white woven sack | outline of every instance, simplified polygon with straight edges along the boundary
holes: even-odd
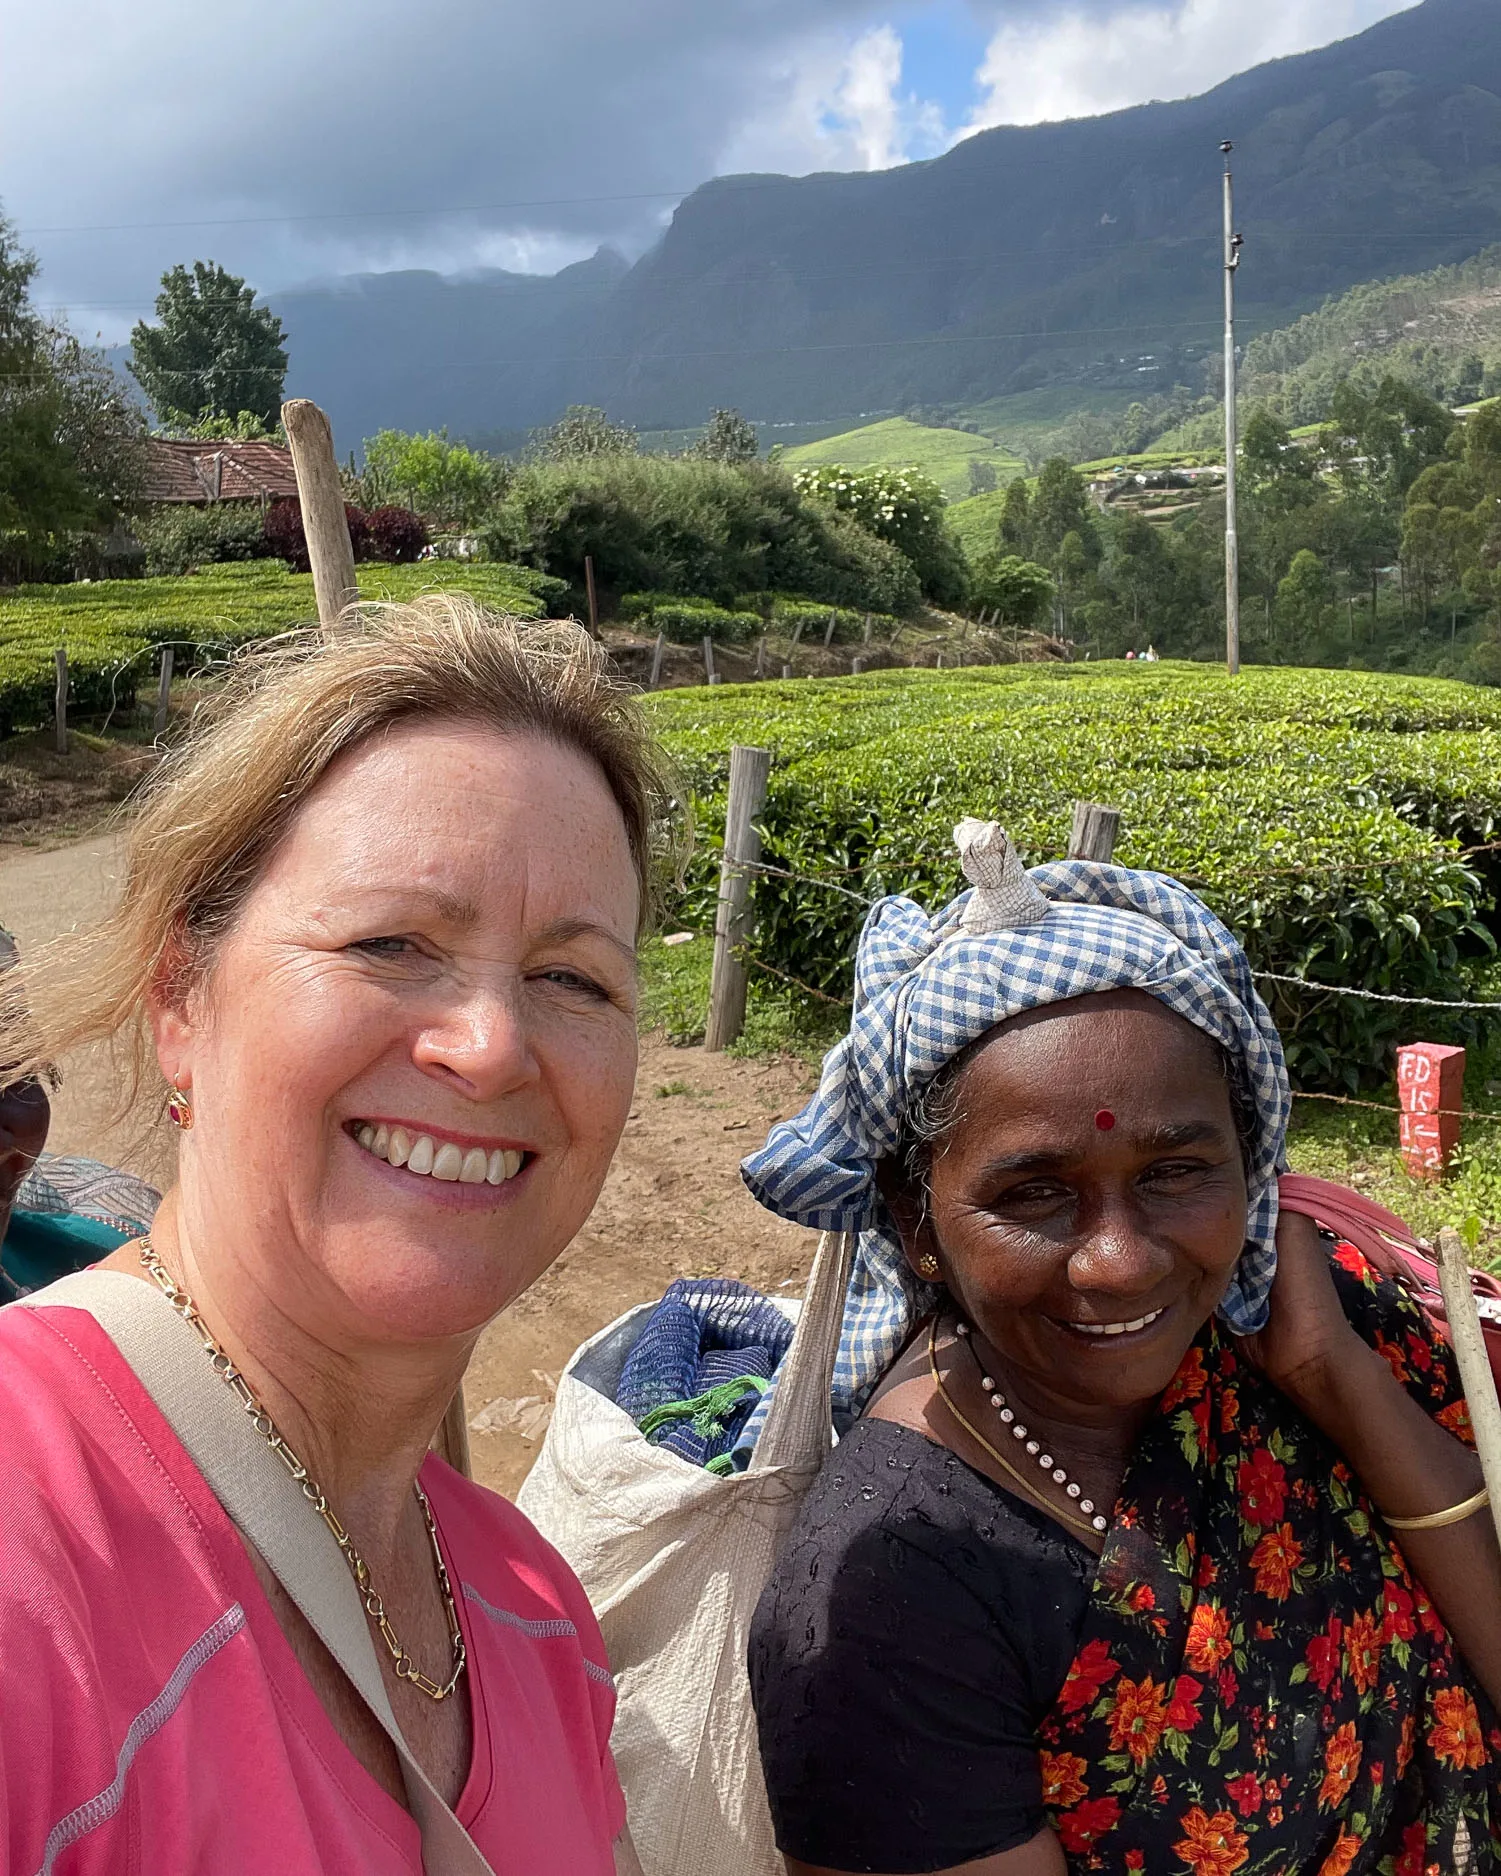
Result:
[[[519,1495],[519,1505],[577,1571],[600,1622],[620,1697],[612,1744],[628,1803],[630,1827],[646,1876],[784,1876],[767,1807],[746,1668],[750,1622],[779,1545],[831,1444],[830,1387],[854,1240],[829,1233],[821,1240],[794,1337],[748,1471],[718,1478],[647,1442],[613,1398],[615,1383],[653,1305],[634,1309],[581,1347],[564,1371],[545,1444]]]

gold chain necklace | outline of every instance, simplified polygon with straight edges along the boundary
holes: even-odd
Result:
[[[206,1326],[191,1296],[176,1283],[161,1261],[148,1237],[138,1242],[140,1261],[177,1313],[197,1332],[214,1370],[235,1395],[257,1432],[262,1435],[334,1538],[352,1574],[365,1609],[392,1658],[396,1676],[437,1702],[453,1694],[466,1667],[466,1649],[431,1509],[420,1483],[414,1480],[414,1490],[426,1524],[448,1624],[453,1666],[448,1682],[441,1685],[418,1670],[393,1629],[366,1564],[320,1488],[277,1429],[270,1414]]]
[[[937,1363],[937,1336],[938,1318],[936,1313],[930,1323],[927,1349],[931,1376],[936,1390],[951,1416],[988,1455],[1018,1484],[1029,1499],[1075,1530],[1097,1542],[1108,1525],[1103,1517],[1096,1516],[1089,1522],[1050,1502],[1026,1475],[1010,1463],[1003,1453],[980,1432],[959,1409],[946,1388]],[[1021,1437],[1027,1432],[1023,1426]]]

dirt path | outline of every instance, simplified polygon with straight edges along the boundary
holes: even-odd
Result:
[[[737,1276],[763,1289],[792,1288],[807,1274],[812,1236],[773,1218],[751,1202],[736,1173],[739,1158],[773,1121],[799,1106],[810,1083],[801,1064],[740,1061],[645,1038],[635,1104],[605,1189],[585,1229],[548,1273],[484,1334],[466,1387],[468,1412],[483,1425],[471,1433],[476,1476],[512,1493],[535,1457],[554,1378],[577,1344],[630,1306],[657,1296],[676,1275],[715,1274]],[[117,843],[107,834],[46,852],[0,853],[0,921],[15,934],[23,952],[98,916],[107,906],[117,878]],[[95,1050],[65,1065],[64,1083],[55,1100],[51,1150],[85,1153],[125,1165],[163,1186],[170,1178],[173,1154],[171,1130],[136,1117],[119,1123],[109,1118],[118,1077],[105,1053]]]

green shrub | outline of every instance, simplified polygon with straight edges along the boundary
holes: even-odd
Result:
[[[482,539],[491,555],[528,563],[568,581],[576,605],[582,603],[585,558],[592,558],[597,584],[609,594],[650,591],[697,595],[728,608],[744,593],[780,590],[801,593],[828,604],[900,614],[912,611],[922,597],[915,569],[901,552],[825,502],[800,495],[789,476],[772,465],[642,457],[627,455],[527,463],[518,471]]]
[[[626,594],[618,608],[623,619],[640,621],[649,631],[658,631],[674,643],[693,644],[707,636],[720,643],[743,643],[765,630],[765,623],[758,612],[722,608],[709,602],[659,593]]]
[[[1106,801],[1124,812],[1118,859],[1183,877],[1240,934],[1258,969],[1406,996],[1487,999],[1498,921],[1495,869],[1461,861],[1460,849],[1501,832],[1501,695],[1453,683],[1325,672],[1252,670],[1232,681],[1204,666],[998,666],[949,675],[888,671],[852,680],[673,691],[650,700],[655,719],[695,788],[701,827],[721,826],[730,745],[767,745],[776,756],[762,826],[769,861],[868,893],[903,891],[934,904],[961,887],[950,830],[965,813],[1001,819],[1033,863],[1063,853],[1074,799]],[[1346,1090],[1390,1073],[1392,1044],[1418,1037],[1465,1042],[1478,1032],[1475,1018],[1264,985],[1301,1085]],[[833,891],[765,876],[755,882],[756,950],[776,967],[832,994],[845,995],[862,909]],[[717,875],[710,843],[690,878],[684,923],[703,923]]]
[[[129,706],[135,684],[155,668],[155,646],[171,642],[179,674],[239,646],[317,621],[312,577],[289,573],[279,560],[213,566],[188,576],[24,586],[0,598],[0,731],[6,733],[47,721],[52,713],[55,647],[68,649],[72,705],[81,715]],[[559,583],[528,569],[511,565],[423,562],[412,565],[365,566],[358,569],[362,597],[403,602],[429,591],[451,588],[469,593],[488,609],[528,617],[542,616]]]
[[[964,555],[947,528],[944,498],[936,483],[921,471],[880,465],[856,468],[831,464],[794,472],[797,490],[829,505],[902,553],[915,569],[923,595],[940,605],[958,605],[965,597],[969,580]]]
[[[148,576],[183,575],[200,566],[257,560],[267,556],[262,515],[258,505],[237,503],[199,507],[188,504],[157,507],[135,523],[134,531],[145,550],[145,571]]]
[[[777,594],[766,596],[767,608],[773,629],[782,634],[791,634],[801,622],[804,642],[819,642],[827,628],[832,609],[835,619],[833,642],[842,643],[858,642],[864,639],[866,618],[870,618],[872,638],[888,638],[899,622],[888,614],[836,608],[795,595]]]

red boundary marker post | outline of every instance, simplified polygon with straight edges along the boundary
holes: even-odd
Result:
[[[1418,1178],[1442,1177],[1460,1138],[1466,1050],[1456,1046],[1420,1042],[1397,1049],[1397,1084],[1401,1116],[1399,1124],[1401,1153],[1408,1172]]]

